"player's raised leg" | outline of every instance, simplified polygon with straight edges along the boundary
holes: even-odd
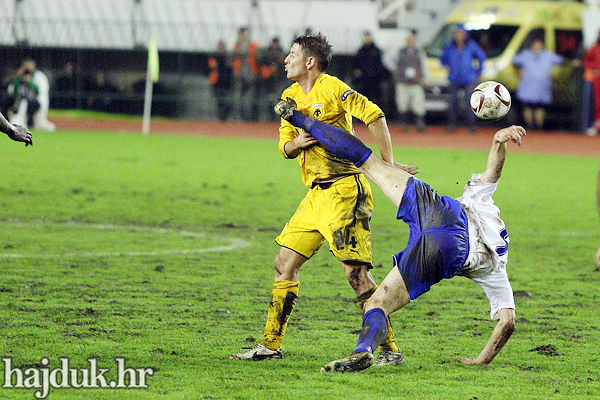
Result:
[[[343,129],[327,124],[323,122],[306,116],[297,110],[293,99],[286,99],[279,102],[274,108],[275,112],[280,116],[295,126],[303,129],[308,132],[313,136],[328,150],[340,157],[349,160],[359,168],[368,158],[373,151],[368,148],[357,138],[351,135]]]
[[[389,164],[376,155],[357,138],[341,128],[327,124],[321,121],[305,116],[295,108],[295,104],[290,98],[279,102],[274,109],[277,114],[295,126],[303,129],[311,134],[326,148],[333,153],[354,163],[366,177],[377,185],[397,207],[400,203],[408,180],[411,175],[397,166]]]

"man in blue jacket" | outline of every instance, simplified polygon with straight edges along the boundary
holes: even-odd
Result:
[[[470,38],[467,31],[462,25],[458,25],[455,30],[453,40],[446,44],[440,57],[441,64],[448,70],[449,91],[448,108],[448,129],[453,132],[456,128],[458,119],[461,109],[467,111],[466,119],[472,132],[476,129],[476,118],[475,114],[469,111],[470,97],[479,80],[483,66],[483,64],[487,57],[485,53],[475,40]],[[473,62],[477,59],[477,63]]]

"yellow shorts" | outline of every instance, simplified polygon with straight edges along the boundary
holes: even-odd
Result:
[[[300,204],[298,208],[276,240],[279,245],[290,249],[310,259],[319,249],[326,239],[330,245],[330,249],[336,258],[341,261],[353,261],[371,264],[372,260],[372,248],[370,228],[370,219],[372,215],[373,203],[371,188],[366,178],[361,173],[340,179],[324,190],[318,186],[310,190]]]

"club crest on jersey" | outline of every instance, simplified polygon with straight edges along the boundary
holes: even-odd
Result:
[[[322,109],[323,105],[322,103],[317,103],[313,105],[314,110],[313,112],[313,116],[316,118],[317,118],[323,113]]]
[[[350,89],[343,93],[341,97],[341,101],[345,101],[349,95],[353,94],[354,92],[355,91]]]

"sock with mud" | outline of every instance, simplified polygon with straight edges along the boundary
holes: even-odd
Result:
[[[362,330],[359,336],[356,348],[355,349],[355,353],[362,352],[367,352],[372,353],[383,341],[387,334],[387,325],[385,313],[381,308],[375,308],[366,312],[363,318],[363,323]]]
[[[275,281],[273,284],[272,297],[269,306],[266,325],[264,331],[264,337],[261,344],[271,350],[278,350],[281,346],[282,342],[290,315],[296,303],[299,290],[299,282],[284,281]]]
[[[389,351],[390,352],[399,353],[400,350],[396,343],[389,316],[387,316],[386,319],[387,329],[387,333],[385,338],[380,346],[380,351],[383,352]],[[376,285],[375,287],[359,296],[357,296],[357,299],[361,308],[364,309],[364,305],[366,301],[370,298],[375,291],[379,285]]]

